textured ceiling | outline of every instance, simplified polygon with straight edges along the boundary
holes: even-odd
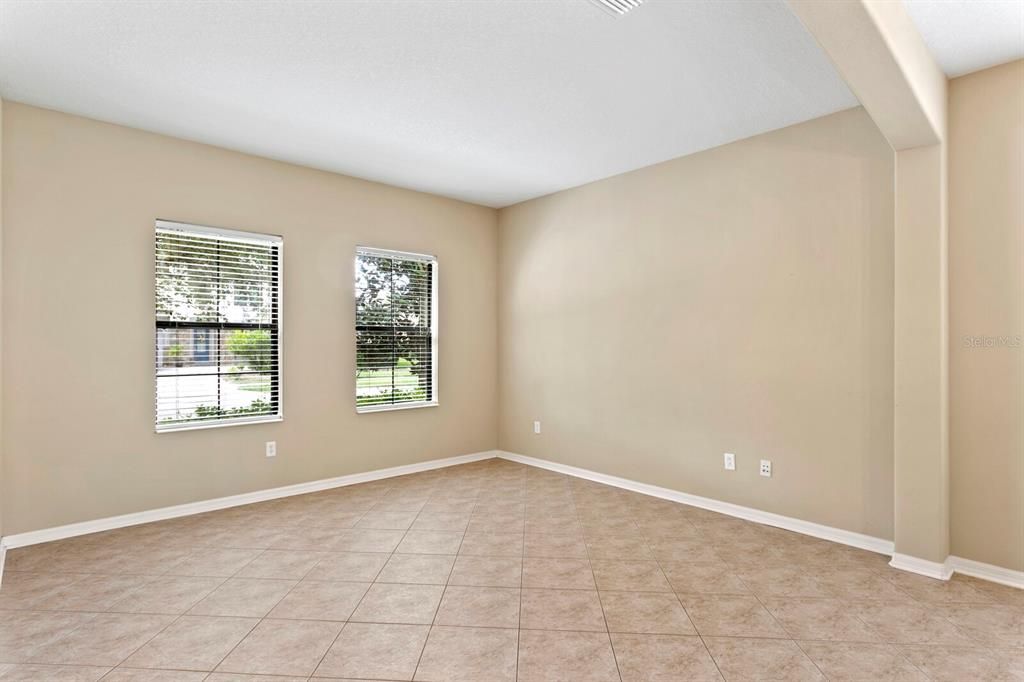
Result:
[[[954,77],[1024,57],[1024,0],[903,0],[907,10],[936,60],[947,76]]]
[[[0,95],[10,99],[278,159],[494,206],[503,206],[854,106],[858,103],[783,0],[749,0],[745,2],[650,0],[624,17],[613,17],[583,0],[271,2],[93,0],[89,2],[1,0],[0,5]]]

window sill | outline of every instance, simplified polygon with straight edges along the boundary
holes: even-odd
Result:
[[[243,418],[219,421],[205,424],[188,423],[160,426],[154,427],[157,434],[182,431],[201,430],[253,424],[261,424],[283,422],[283,416],[279,415],[254,418]]]
[[[436,400],[431,402],[422,402],[402,404],[388,404],[369,406],[357,407],[355,411],[359,414],[379,412],[384,412],[434,407],[440,406]]]

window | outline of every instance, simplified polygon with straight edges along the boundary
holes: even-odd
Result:
[[[358,247],[355,260],[356,340],[356,411],[363,412],[437,405],[437,328],[436,295],[437,261],[432,256]]]
[[[280,370],[280,290],[283,241],[280,237],[157,221],[155,239],[155,419],[157,431],[277,420],[282,417]]]

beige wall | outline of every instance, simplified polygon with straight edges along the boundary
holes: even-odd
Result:
[[[100,517],[494,448],[496,444],[495,333],[496,216],[494,210],[7,102],[3,108],[3,358],[4,533],[11,534]],[[284,235],[284,423],[153,434],[153,226],[157,217]],[[357,244],[437,254],[440,266],[440,408],[357,415],[354,410],[353,253]],[[277,440],[279,454],[274,460],[263,457],[264,440]]]
[[[0,537],[4,535],[3,518],[4,493],[3,436],[3,401],[2,396],[3,380],[3,137],[2,133],[3,127],[3,117],[4,101],[0,98]]]
[[[951,550],[954,555],[1024,571],[1024,350],[1021,346],[1024,321],[1024,61],[1018,61],[951,80],[949,102],[950,220],[950,383]]]
[[[893,537],[893,152],[864,111],[858,108],[511,207],[499,212],[499,444],[501,448],[885,538]],[[759,458],[772,459],[775,475],[769,480],[756,474]],[[736,453],[738,471],[723,471],[722,452]],[[531,433],[534,419],[542,420],[542,435]]]

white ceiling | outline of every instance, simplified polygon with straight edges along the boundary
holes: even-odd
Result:
[[[947,76],[954,77],[1024,57],[1024,0],[903,0],[907,10],[936,60]]]
[[[651,0],[623,17],[614,17],[584,0],[446,0],[313,2],[135,1],[0,0],[0,95],[13,100],[492,206],[503,206],[854,106],[857,102],[808,33],[781,0],[739,2]]]

